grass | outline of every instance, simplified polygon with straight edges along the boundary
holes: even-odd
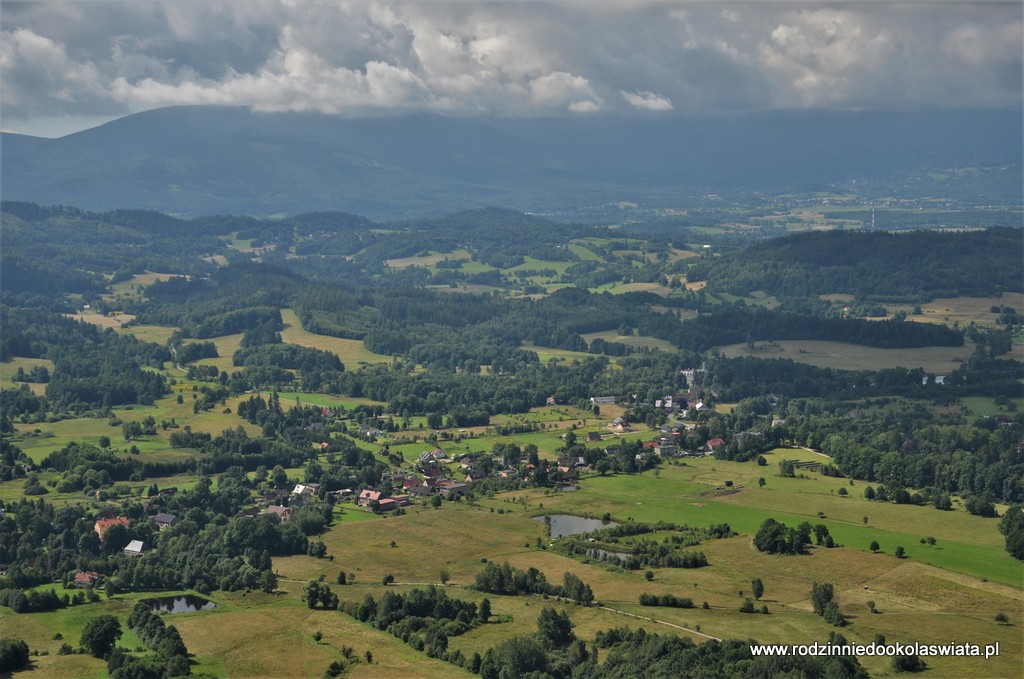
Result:
[[[964,397],[959,400],[963,406],[968,409],[975,419],[980,419],[986,417],[995,417],[1001,415],[1012,415],[1016,412],[1005,406],[997,405],[994,399],[989,397]],[[1024,407],[1024,398],[1010,399],[1015,405],[1018,411]]]
[[[399,269],[407,268],[412,266],[431,267],[446,259],[451,260],[463,260],[467,261],[471,260],[471,254],[463,248],[452,252],[444,253],[434,253],[427,255],[419,256],[413,256],[386,260],[387,266],[392,268]]]
[[[46,367],[52,376],[54,366],[53,362],[47,359],[19,357],[15,357],[10,361],[0,363],[0,389],[18,389],[25,383],[33,393],[40,395],[45,393],[46,383],[26,383],[14,382],[13,378],[20,367],[26,374],[33,368],[40,366]]]
[[[971,297],[939,298],[921,305],[922,314],[912,315],[913,305],[898,305],[886,306],[889,312],[905,311],[908,321],[935,323],[950,325],[957,323],[964,328],[972,322],[980,326],[995,327],[999,314],[991,313],[991,307],[995,305],[1015,308],[1019,314],[1024,308],[1024,293],[1014,292],[1004,292],[1001,297]]]
[[[303,329],[300,320],[292,309],[282,309],[281,314],[285,327],[281,334],[284,342],[301,346],[336,353],[347,369],[354,369],[359,364],[367,364],[388,363],[392,361],[392,357],[374,353],[366,349],[361,340],[345,339],[311,333]]]
[[[729,345],[721,348],[722,354],[730,358],[746,356],[787,359],[811,365],[847,370],[874,370],[899,367],[924,369],[927,373],[945,375],[957,369],[962,364],[956,359],[965,360],[969,358],[973,350],[971,346],[955,347],[931,347],[900,349],[883,349],[842,342],[807,340],[784,340],[786,341],[756,342],[752,351],[746,344]]]
[[[675,351],[676,349],[669,341],[656,338],[639,335],[634,335],[620,336],[613,330],[599,332],[589,333],[580,336],[589,344],[595,339],[600,338],[610,342],[617,342],[632,347],[658,349],[665,351]]]

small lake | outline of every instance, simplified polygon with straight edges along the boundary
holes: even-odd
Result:
[[[141,601],[148,606],[150,610],[156,613],[168,613],[172,614],[198,611],[203,610],[210,610],[217,607],[217,604],[204,598],[192,595],[179,595],[150,599],[145,599]]]
[[[585,533],[608,527],[618,525],[614,522],[606,522],[596,519],[592,519],[570,515],[553,514],[546,516],[535,517],[536,521],[545,522],[546,517],[550,519],[550,536],[554,538]]]

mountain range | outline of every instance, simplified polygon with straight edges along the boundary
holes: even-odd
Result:
[[[239,107],[170,107],[132,115],[56,140],[6,133],[2,134],[2,198],[90,209],[145,208],[183,215],[239,213],[258,215],[291,214],[316,210],[339,210],[379,218],[425,216],[490,205],[540,212],[627,200],[663,204],[708,192],[820,190],[851,180],[888,180],[939,168],[1001,167],[1019,177],[1022,141],[1021,111],[951,109],[919,112],[795,111],[733,114],[710,117],[573,118],[521,119],[487,117],[461,118],[428,114],[356,119],[307,113],[257,113]]]

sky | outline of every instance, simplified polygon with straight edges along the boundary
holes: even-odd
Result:
[[[565,116],[631,115],[662,116],[735,111],[816,108],[908,110],[939,106],[1021,108],[1024,43],[1021,2],[878,1],[853,3],[748,1],[744,3],[592,0],[567,2],[234,0],[101,0],[1,2],[0,13],[0,126],[5,131],[56,137],[132,113],[172,105],[239,105],[262,111],[311,111],[357,117],[427,110],[448,115]]]

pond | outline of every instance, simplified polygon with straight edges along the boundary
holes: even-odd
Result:
[[[543,522],[550,518],[550,537],[555,538],[571,535],[575,535],[617,525],[615,522],[606,522],[596,519],[592,519],[570,515],[553,514],[546,516],[535,517],[535,520]]]
[[[172,614],[198,611],[203,610],[210,610],[217,607],[217,604],[201,597],[192,595],[178,595],[151,599],[145,599],[140,601],[148,606],[150,610],[156,613],[168,613]]]

